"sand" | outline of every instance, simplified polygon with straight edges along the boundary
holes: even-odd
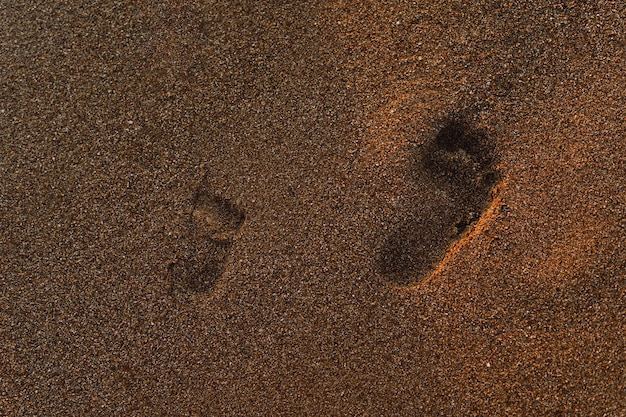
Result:
[[[514,1],[362,2],[349,0],[322,2],[42,2],[5,1],[0,7],[0,415],[217,415],[626,416],[626,25],[626,7],[622,1]]]

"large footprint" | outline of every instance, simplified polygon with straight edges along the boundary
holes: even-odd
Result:
[[[411,285],[422,280],[430,274],[444,257],[449,247],[474,223],[478,220],[490,201],[492,191],[496,183],[498,174],[495,168],[494,157],[495,145],[484,131],[474,129],[462,119],[452,119],[447,121],[433,140],[423,146],[417,158],[417,169],[423,173],[422,178],[426,178],[446,197],[432,203],[426,212],[409,213],[407,220],[389,235],[382,248],[379,263],[379,271],[390,282],[397,285]]]
[[[211,293],[225,269],[232,246],[245,220],[245,213],[226,199],[212,193],[203,186],[197,191],[193,200],[193,210],[190,216],[185,248],[178,260],[170,265],[170,273],[172,281],[172,287],[178,290],[185,289],[201,293]]]

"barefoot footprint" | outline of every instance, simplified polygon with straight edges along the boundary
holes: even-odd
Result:
[[[416,169],[422,173],[422,178],[443,196],[439,201],[431,202],[424,212],[408,213],[406,221],[388,236],[382,248],[379,260],[379,272],[392,284],[405,286],[414,284],[427,277],[444,257],[448,249],[471,225],[477,221],[488,204],[498,176],[494,161],[495,145],[484,131],[473,128],[461,118],[451,118],[445,124],[435,138],[421,148]]]
[[[182,253],[180,259],[170,265],[170,271],[173,287],[179,289],[183,288],[202,293],[208,293],[212,291],[224,271],[232,245],[238,234],[245,220],[245,213],[226,199],[216,195],[204,188],[199,188],[193,200],[193,210],[190,216],[189,225],[184,253]]]

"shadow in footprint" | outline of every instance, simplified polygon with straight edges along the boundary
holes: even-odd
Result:
[[[206,189],[202,188],[197,191],[193,201],[193,210],[190,216],[185,248],[179,259],[168,267],[172,282],[172,289],[180,290],[185,289],[200,293],[208,293],[212,291],[223,273],[227,263],[231,248],[245,220],[245,213],[226,199],[213,194]]]
[[[422,186],[435,188],[436,193],[426,189],[423,195],[438,195],[432,201],[420,202],[420,209],[408,214],[407,219],[388,236],[381,250],[378,266],[379,272],[392,284],[405,286],[415,284],[429,275],[443,258],[449,247],[474,223],[479,219],[491,199],[491,194],[499,176],[495,168],[495,144],[484,131],[473,128],[461,117],[449,119],[434,138],[420,148],[412,167],[414,175]]]

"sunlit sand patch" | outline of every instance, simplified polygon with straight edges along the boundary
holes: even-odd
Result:
[[[410,82],[399,83],[394,86],[394,90],[403,91],[419,91],[419,96],[414,93],[403,93],[396,96],[396,98],[384,104],[370,116],[367,122],[367,131],[365,135],[365,144],[354,164],[358,168],[365,169],[369,167],[392,166],[401,166],[407,155],[407,145],[419,144],[420,134],[430,127],[428,120],[432,117],[434,105],[430,102],[435,99],[439,92],[425,88],[420,81],[415,80]]]

